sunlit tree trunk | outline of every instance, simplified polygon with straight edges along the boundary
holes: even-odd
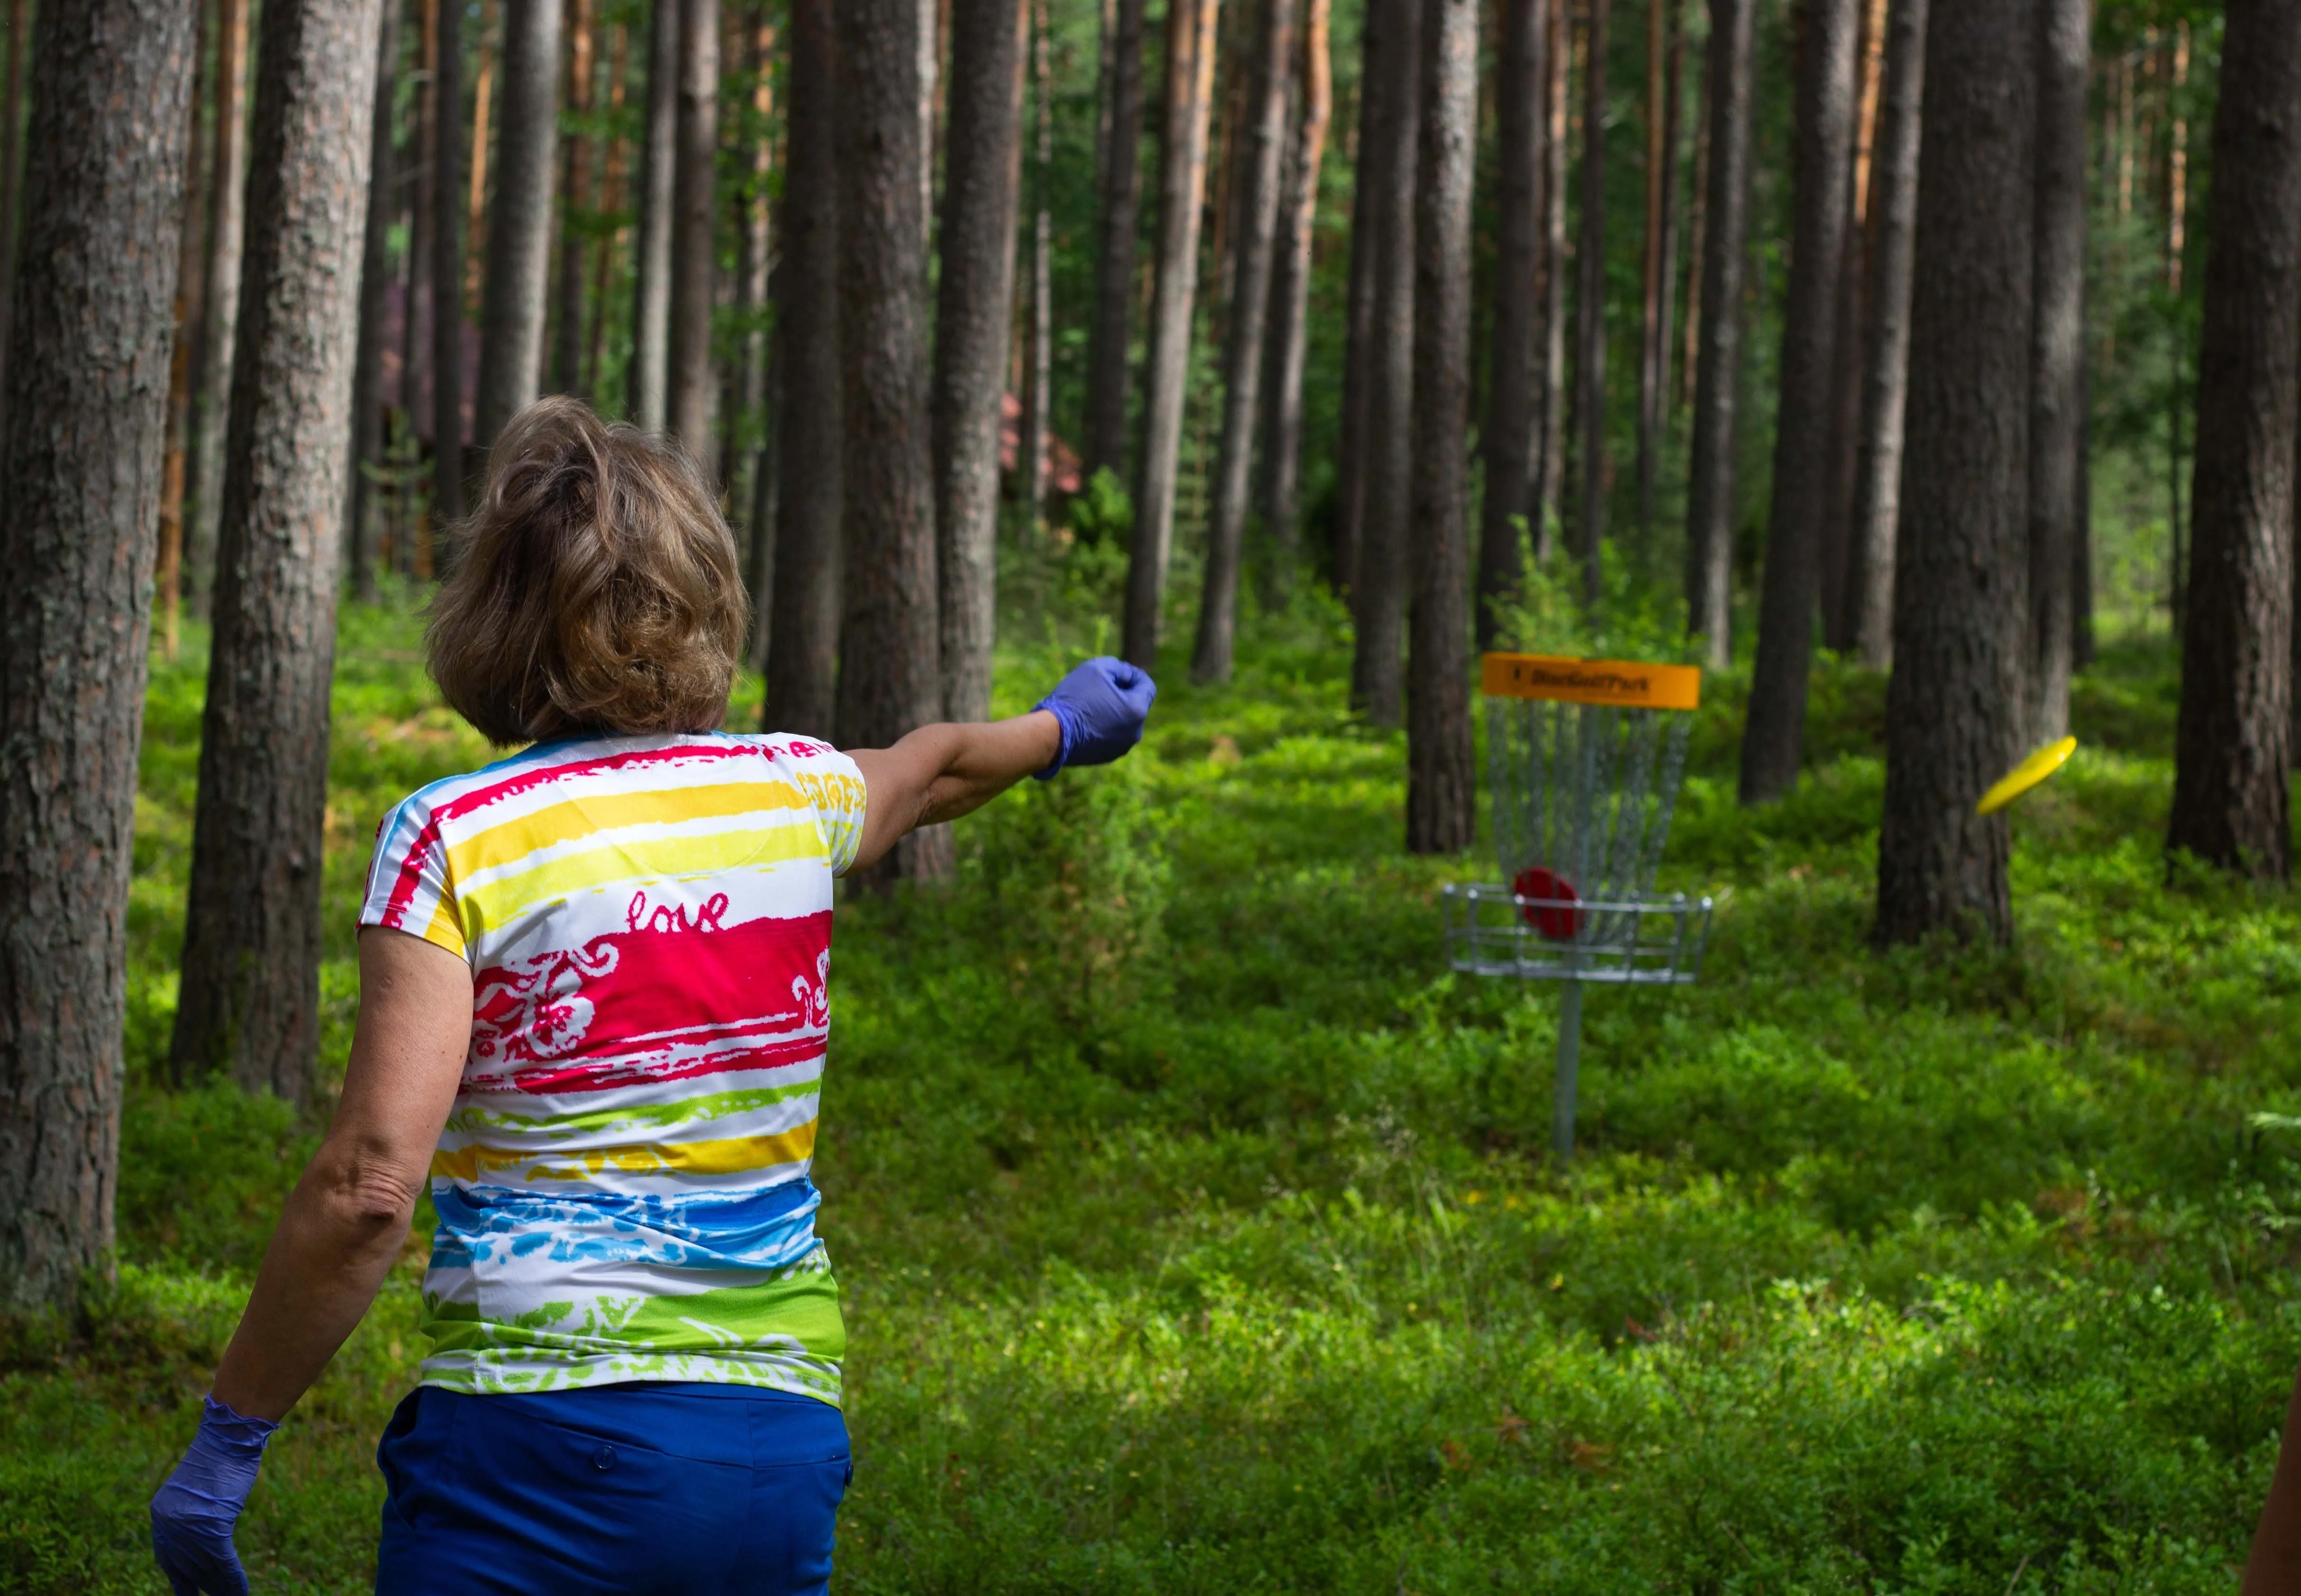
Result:
[[[2213,129],[2213,220],[2205,258],[2193,491],[2193,568],[2183,644],[2174,792],[2166,846],[2247,876],[2282,882],[2290,875],[2288,772],[2297,358],[2301,358],[2301,11],[2275,0],[2230,0],[2226,14],[2219,103]]]
[[[358,338],[353,380],[352,451],[349,464],[345,540],[350,588],[356,599],[374,599],[377,533],[372,468],[383,464],[384,436],[381,369],[389,284],[388,235],[394,208],[394,139],[401,0],[381,0],[372,108],[370,113],[369,184],[360,282]]]
[[[634,267],[632,346],[626,378],[627,405],[632,419],[645,430],[662,430],[668,423],[668,371],[679,115],[679,70],[682,0],[651,0],[646,115],[640,160]]]
[[[2034,0],[2038,11],[2037,62],[2038,87],[2029,514],[2030,648],[2029,740],[2055,740],[2067,732],[2075,640],[2073,582],[2083,441],[2088,109],[2092,0]]]
[[[1360,150],[1360,180],[1370,187],[1369,223],[1375,245],[1373,306],[1367,373],[1368,402],[1363,522],[1352,599],[1356,623],[1351,701],[1376,726],[1396,726],[1402,718],[1402,637],[1409,582],[1414,355],[1415,196],[1419,121],[1421,0],[1374,0],[1379,10],[1383,60],[1375,63],[1385,79],[1380,101],[1381,120],[1368,124]]]
[[[1478,0],[1425,0],[1417,178],[1411,565],[1412,589],[1406,848],[1412,853],[1456,853],[1469,848],[1476,832],[1476,784],[1470,723],[1467,441],[1469,405],[1472,175],[1476,144]]]
[[[464,191],[460,0],[439,0],[436,14],[433,213],[431,275],[434,295],[431,353],[434,447],[432,511],[435,527],[443,532],[464,517],[465,499],[465,464],[463,454],[463,339],[464,300],[466,196]]]
[[[715,170],[718,154],[719,0],[681,0],[678,100],[667,355],[666,426],[691,458],[715,476],[715,414],[717,387],[712,355],[711,323],[717,287]]]
[[[957,721],[988,717],[995,631],[995,565],[999,509],[1001,406],[1008,375],[1017,237],[1025,20],[1030,0],[955,0],[933,403],[943,714]]]
[[[70,1306],[84,1276],[111,1269],[121,1093],[131,841],[146,685],[152,567],[168,397],[172,282],[153,266],[178,254],[189,102],[197,72],[192,8],[172,0],[79,0],[39,7],[26,169],[22,267],[13,277],[5,426],[0,432],[9,514],[0,517],[0,902],[7,906],[8,934],[0,940],[0,1302],[21,1310]]]
[[[554,156],[557,154],[561,0],[506,0],[501,63],[503,79],[494,196],[486,255],[480,365],[475,406],[475,445],[489,449],[506,423],[537,397],[548,323]]]
[[[225,1069],[245,1088],[303,1101],[317,1069],[322,879],[336,577],[356,338],[357,285],[365,221],[378,0],[267,0],[248,179],[250,228],[228,446],[213,634],[205,711],[180,990],[170,1062],[179,1081]]]
[[[1275,606],[1290,590],[1300,554],[1300,499],[1303,391],[1313,236],[1325,145],[1333,108],[1329,35],[1330,0],[1305,0],[1300,62],[1295,77],[1296,119],[1286,164],[1270,302],[1271,326],[1267,366],[1270,399],[1265,445],[1265,518],[1272,546],[1265,597]]]
[[[1544,210],[1546,0],[1502,0],[1494,97],[1497,127],[1493,313],[1487,412],[1482,437],[1485,480],[1475,622],[1479,648],[1493,648],[1498,631],[1498,611],[1517,597],[1522,582],[1519,522],[1540,517],[1535,500],[1543,330],[1540,298]]]
[[[1686,589],[1689,633],[1704,640],[1704,659],[1712,669],[1723,669],[1731,658],[1730,614],[1742,322],[1748,213],[1752,35],[1755,0],[1711,0],[1706,99],[1710,163],[1705,205],[1706,238],[1701,263],[1703,315],[1689,471]]]
[[[1162,113],[1160,188],[1153,297],[1144,381],[1144,419],[1124,625],[1124,656],[1144,670],[1155,667],[1173,529],[1199,266],[1199,232],[1203,204],[1219,0],[1170,0]]]
[[[1142,113],[1142,40],[1146,0],[1116,0],[1105,40],[1104,95],[1109,128],[1100,183],[1093,321],[1091,328],[1086,404],[1086,470],[1107,469],[1124,476],[1125,470],[1132,302],[1134,290],[1141,195],[1139,146]]]
[[[207,304],[200,322],[191,440],[188,447],[186,585],[191,614],[205,620],[213,589],[236,323],[238,312],[247,127],[246,111],[249,52],[247,0],[218,0],[218,71],[215,97],[216,132],[209,188],[208,259],[205,278]]]
[[[1913,942],[1937,932],[2005,942],[2012,935],[2006,817],[1977,815],[1976,800],[2018,756],[2026,635],[2029,375],[2034,202],[2034,0],[1933,0],[1926,40],[1926,124],[1919,175],[1905,472],[1895,585],[1895,664],[1887,692],[1886,788],[1879,841],[1876,936],[1882,944]]]

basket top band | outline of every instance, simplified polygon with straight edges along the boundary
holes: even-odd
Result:
[[[1483,656],[1483,691],[1488,696],[1644,708],[1689,710],[1699,707],[1701,670],[1696,666],[1489,652]]]

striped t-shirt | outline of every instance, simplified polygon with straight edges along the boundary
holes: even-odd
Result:
[[[466,957],[475,984],[470,1050],[431,1172],[438,1226],[423,1291],[424,1383],[473,1392],[538,1391],[648,1379],[765,1385],[839,1401],[844,1336],[836,1286],[812,1220],[820,1199],[809,1178],[828,1025],[827,981],[833,878],[854,861],[865,814],[866,787],[854,762],[825,745],[795,737],[703,734],[556,740],[475,773],[431,784],[402,803],[381,825],[360,923],[405,930]]]

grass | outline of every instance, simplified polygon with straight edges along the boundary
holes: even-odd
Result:
[[[1250,632],[1234,689],[1192,689],[1174,659],[1145,748],[1122,765],[1026,789],[962,824],[958,884],[839,910],[837,1019],[817,1174],[849,1314],[857,1478],[841,1518],[838,1589],[849,1592],[2184,1592],[2229,1589],[2267,1479],[2301,1332],[2293,1236],[2301,1217],[2301,1136],[2248,1118],[2301,1112],[2301,915],[2291,895],[2164,876],[2174,665],[2162,639],[2113,648],[2078,687],[2079,756],[2015,813],[2018,946],[2010,955],[1867,949],[1881,769],[1882,682],[1831,663],[1817,675],[1810,775],[1787,802],[1750,814],[1731,800],[1739,681],[1712,684],[1663,884],[1715,892],[1721,907],[1702,985],[1671,994],[1596,991],[1586,1005],[1581,1156],[1563,1173],[1545,1158],[1555,995],[1446,973],[1434,894],[1492,863],[1402,854],[1402,744],[1351,719],[1340,621],[1309,603]],[[0,1587],[21,1592],[162,1591],[144,1545],[144,1500],[171,1465],[312,1128],[271,1100],[161,1088],[195,789],[198,671],[155,663],[138,811],[119,1279],[67,1325],[15,1324],[0,1343]],[[380,1498],[372,1442],[414,1374],[420,1244],[275,1447],[239,1538],[263,1590],[366,1590]],[[374,822],[406,790],[484,755],[429,690],[404,604],[346,616],[331,756],[323,1072],[340,1070],[355,991],[349,926]],[[1055,628],[1001,655],[1000,706],[1020,708],[1081,637]]]

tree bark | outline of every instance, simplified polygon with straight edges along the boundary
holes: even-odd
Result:
[[[1876,96],[1870,29],[1877,0],[1857,0],[1854,84],[1848,141],[1849,180],[1845,191],[1842,245],[1833,291],[1832,367],[1828,412],[1823,504],[1815,551],[1817,607],[1823,645],[1841,654],[1850,648],[1851,614],[1846,600],[1860,414],[1867,247],[1863,192],[1871,158],[1870,134]]]
[[[714,446],[716,384],[712,356],[711,322],[717,288],[715,168],[718,150],[719,0],[681,0],[676,165],[674,184],[667,358],[667,416],[669,430],[701,469],[715,475],[718,452]]]
[[[727,414],[722,422],[722,473],[732,517],[743,529],[738,539],[753,597],[753,643],[763,639],[768,619],[769,582],[760,572],[772,571],[772,549],[759,547],[773,532],[759,509],[772,504],[772,494],[762,499],[757,477],[767,452],[764,443],[769,381],[772,249],[770,200],[774,160],[771,137],[775,26],[767,0],[748,0],[734,19],[733,33],[740,45],[749,104],[747,115],[739,98],[732,141],[748,171],[733,195],[737,253],[732,288],[743,322],[729,374]],[[763,648],[747,646],[745,658],[763,662]]]
[[[1161,627],[1166,574],[1171,547],[1197,280],[1219,0],[1170,0],[1162,127],[1159,233],[1145,383],[1145,410],[1124,629],[1124,656],[1142,669],[1154,669]]]
[[[1393,75],[1384,38],[1388,6],[1377,0],[1362,10],[1349,276],[1347,286],[1343,387],[1335,464],[1337,506],[1331,567],[1333,589],[1357,609],[1359,564],[1364,547],[1367,469],[1373,386],[1372,371],[1379,331],[1374,321],[1383,233],[1376,221],[1376,203],[1382,185],[1376,180],[1392,114],[1388,103]]]
[[[554,158],[557,153],[561,0],[506,0],[501,54],[502,94],[496,156],[495,190],[487,244],[474,433],[475,447],[484,452],[513,417],[534,401],[539,390],[548,313]]]
[[[1859,0],[1801,0],[1797,72],[1794,233],[1785,317],[1772,499],[1751,697],[1741,753],[1740,797],[1745,805],[1773,801],[1795,786],[1799,771],[1819,588],[1818,561],[1830,502],[1833,397],[1837,371],[1835,346],[1851,180]]]
[[[1652,539],[1659,457],[1666,414],[1668,319],[1673,288],[1669,244],[1674,215],[1677,141],[1680,0],[1648,0],[1648,35],[1644,277],[1641,306],[1641,353],[1637,395],[1636,481],[1640,538]]]
[[[165,658],[175,660],[180,646],[187,443],[193,405],[194,355],[203,303],[205,256],[201,200],[204,195],[200,79],[205,68],[196,67],[196,81],[190,96],[185,162],[181,182],[182,217],[177,259],[168,404],[158,522],[155,593],[153,606]],[[9,219],[13,223],[18,105],[4,133]],[[8,63],[10,99],[17,93],[16,74],[23,61],[21,27],[17,26]],[[195,25],[195,60],[203,60],[206,53],[206,7],[203,4]],[[4,394],[4,309],[0,307],[0,396]],[[12,262],[0,256],[0,305],[4,305]],[[4,427],[5,402],[0,398],[0,427]]]
[[[463,519],[465,505],[465,462],[464,458],[463,339],[466,259],[463,150],[464,127],[461,81],[460,0],[439,0],[434,69],[434,153],[432,253],[433,317],[431,350],[434,447],[432,514],[436,535],[442,535]]]
[[[681,12],[687,0],[651,0],[646,121],[642,147],[634,264],[634,293],[631,355],[626,381],[627,409],[638,426],[648,431],[661,431],[668,422],[668,370],[679,112],[679,63],[681,56]]]
[[[1545,49],[1548,62],[1543,223],[1538,439],[1530,516],[1536,564],[1547,566],[1553,554],[1552,531],[1565,525],[1567,392],[1566,280],[1571,257],[1567,224],[1571,38],[1569,0],[1547,0]]]
[[[619,227],[611,232],[603,228],[594,243],[591,272],[593,285],[582,393],[589,397],[596,395],[601,380],[614,258],[625,229]],[[600,210],[607,214],[620,214],[625,203],[624,180],[628,153],[626,141],[620,130],[607,137],[600,192]],[[620,21],[611,28],[607,76],[607,117],[609,128],[618,130],[626,94],[628,66],[628,36]]]
[[[559,257],[551,385],[557,393],[582,394],[586,391],[582,369],[585,326],[584,261],[586,232],[580,221],[598,214],[593,179],[594,138],[585,130],[565,137],[561,147]],[[568,0],[569,57],[566,98],[570,111],[578,121],[588,123],[593,114],[596,28],[592,0]]]
[[[2029,741],[2057,740],[2067,731],[2075,639],[2072,582],[2083,438],[2088,113],[2092,0],[2034,0],[2038,13],[2034,330],[2029,465],[2029,562],[2030,648]]]
[[[1476,833],[1476,787],[1469,706],[1467,457],[1469,389],[1472,188],[1477,120],[1478,0],[1422,0],[1424,23],[1417,178],[1412,494],[1413,522],[1411,675],[1409,689],[1406,849],[1413,853],[1458,853],[1470,847]]]
[[[146,682],[152,568],[169,384],[172,262],[179,248],[188,106],[197,69],[192,8],[169,0],[83,0],[38,8],[21,270],[14,275],[4,454],[10,513],[0,520],[0,900],[8,906],[8,935],[0,940],[0,1301],[21,1310],[70,1305],[84,1273],[110,1268],[121,1109],[131,837]]]
[[[1871,182],[1873,236],[1869,262],[1868,333],[1847,581],[1853,643],[1865,664],[1882,671],[1892,662],[1894,578],[1910,355],[1909,345],[1928,0],[1891,0],[1885,56],[1885,86]]]
[[[435,303],[431,273],[436,250],[431,240],[437,212],[436,162],[438,108],[436,65],[439,0],[412,0],[416,6],[418,84],[415,96],[414,147],[410,152],[414,169],[407,252],[408,307],[403,329],[401,390],[406,430],[418,445],[431,419],[431,355]],[[395,538],[391,561],[401,575],[412,578],[428,566],[430,529],[427,508],[417,503],[412,482],[404,477],[397,494],[404,506],[402,535]]]
[[[1602,590],[1602,557],[1606,529],[1609,466],[1607,455],[1604,233],[1604,124],[1610,0],[1586,0],[1580,236],[1577,246],[1576,414],[1579,421],[1578,502],[1574,527],[1586,601],[1594,606]]]
[[[237,315],[238,311],[247,148],[247,0],[218,0],[218,71],[215,111],[217,128],[209,196],[208,243],[210,254],[205,275],[207,305],[201,319],[196,380],[198,385],[188,454],[187,500],[190,506],[185,563],[190,611],[197,619],[206,619],[213,589]]]
[[[1192,670],[1194,681],[1227,682],[1232,673],[1237,597],[1258,422],[1286,122],[1288,62],[1293,54],[1296,0],[1261,0],[1253,20],[1262,24],[1254,45],[1237,162],[1234,232],[1235,255],[1224,365],[1224,420],[1217,460],[1216,490]]]
[[[357,341],[353,383],[353,417],[345,527],[347,563],[352,593],[362,603],[374,600],[377,545],[370,467],[383,464],[384,421],[381,377],[390,272],[387,239],[394,205],[393,158],[401,0],[381,0],[372,105],[370,114],[369,184],[361,268]]]
[[[1485,481],[1475,621],[1479,648],[1493,648],[1499,631],[1498,610],[1516,598],[1522,584],[1519,522],[1538,521],[1542,510],[1535,500],[1542,342],[1541,277],[1544,215],[1546,0],[1503,0],[1494,94],[1496,121],[1494,255],[1488,406],[1483,438]]]
[[[957,722],[988,718],[995,626],[995,570],[999,506],[1001,407],[1008,375],[1017,242],[1025,13],[1030,0],[955,0],[941,253],[933,410],[943,715]]]
[[[1360,151],[1360,181],[1370,187],[1369,218],[1376,247],[1369,356],[1363,522],[1353,602],[1355,633],[1351,701],[1375,726],[1397,726],[1402,714],[1402,636],[1409,575],[1414,363],[1415,194],[1418,148],[1422,0],[1373,0],[1379,10],[1383,61],[1376,64],[1385,77],[1379,124],[1369,123]]]
[[[2220,96],[2213,133],[2213,213],[2205,271],[2192,506],[2192,566],[2176,745],[2175,789],[2166,845],[2239,874],[2281,882],[2290,877],[2288,790],[2297,356],[2301,358],[2301,12],[2278,0],[2231,0],[2226,13]]]
[[[2034,207],[2034,0],[1934,0],[1926,37],[1926,131],[1918,182],[1904,513],[1897,549],[1895,662],[1887,695],[1886,789],[1879,842],[1877,936],[1881,943],[1913,942],[1935,933],[2011,940],[2007,818],[1976,815],[1975,801],[2018,756],[2026,633],[2029,379]]]
[[[838,103],[836,20],[839,0],[791,0],[782,260],[776,274],[779,297],[776,322],[782,354],[782,402],[776,415],[781,491],[776,517],[776,572],[762,729],[834,740],[840,638],[842,516],[839,186],[835,110]]]
[[[1272,319],[1267,375],[1271,395],[1265,445],[1265,516],[1272,549],[1265,595],[1273,608],[1283,602],[1292,585],[1300,554],[1300,497],[1303,379],[1306,362],[1309,295],[1316,214],[1326,139],[1332,113],[1332,83],[1329,48],[1330,0],[1306,0],[1300,60],[1296,74],[1297,114],[1286,168],[1269,313]]]
[[[921,143],[916,0],[839,0],[838,15],[839,298],[843,409],[844,602],[838,698],[839,736],[849,746],[886,747],[913,728],[941,717],[935,522],[927,360],[925,216],[918,203]],[[950,864],[947,827],[915,834],[874,877],[946,874]]]
[[[23,90],[29,73],[27,31],[29,0],[8,0],[8,51],[4,92],[0,96],[0,425],[4,425],[6,352],[9,347],[21,195],[22,153],[21,146]],[[194,306],[195,318],[203,318],[203,307]]]
[[[1101,173],[1093,323],[1091,331],[1087,397],[1087,472],[1108,469],[1124,478],[1125,470],[1130,355],[1130,315],[1134,288],[1141,196],[1139,146],[1142,112],[1142,54],[1146,0],[1116,0],[1112,28],[1105,40],[1109,138]]]
[[[1736,426],[1741,376],[1741,340],[1747,225],[1752,102],[1751,58],[1754,0],[1711,0],[1706,103],[1709,153],[1702,294],[1703,310],[1689,469],[1686,582],[1689,634],[1704,639],[1704,659],[1711,669],[1725,669],[1731,661],[1730,611],[1733,546],[1736,505]]]
[[[1037,537],[1043,527],[1051,473],[1053,295],[1053,245],[1051,196],[1053,144],[1051,35],[1047,0],[1034,0],[1033,32],[1033,89],[1035,130],[1032,279],[1028,361],[1028,400],[1024,414],[1027,441],[1024,466],[1026,488],[1028,536]]]

